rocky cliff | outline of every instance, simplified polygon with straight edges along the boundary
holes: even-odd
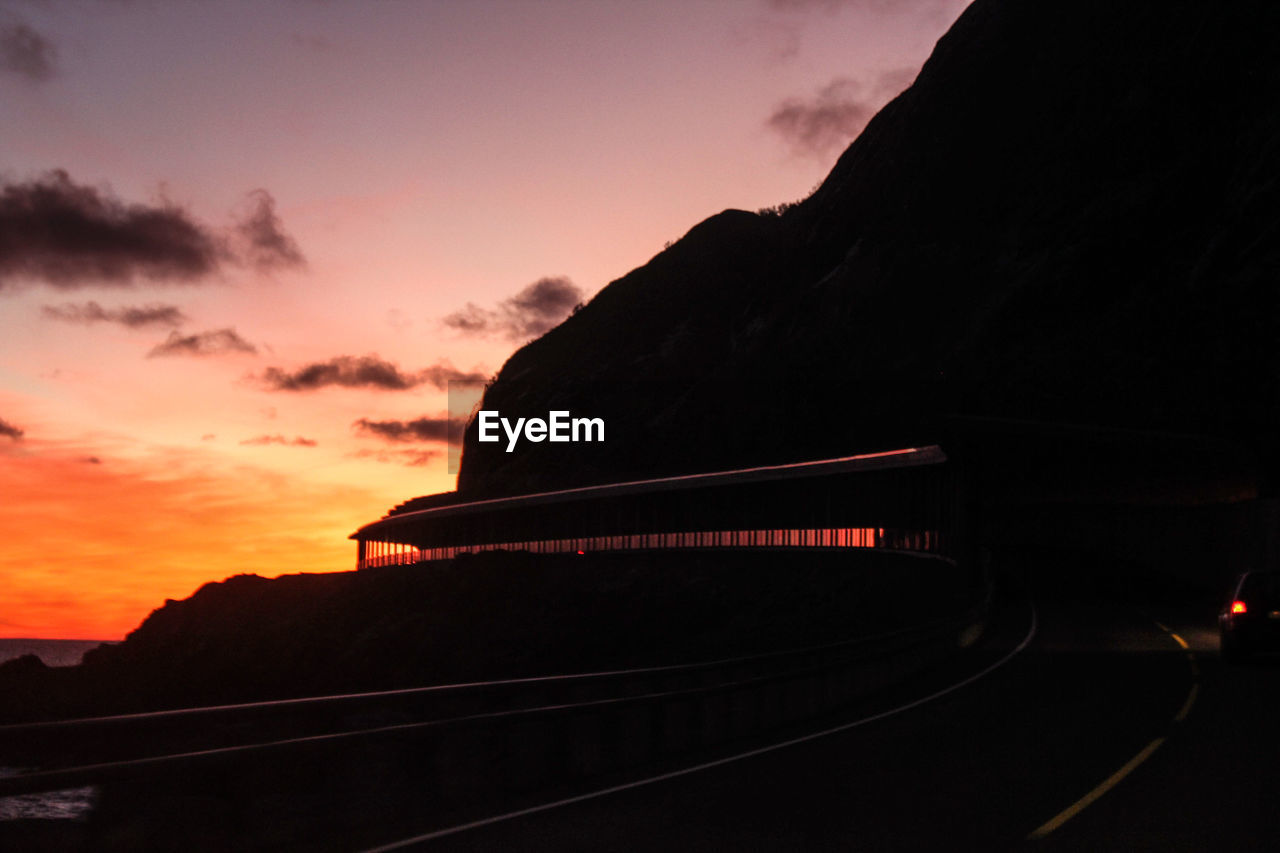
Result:
[[[606,418],[604,445],[525,443],[511,454],[468,433],[458,488],[464,494],[510,493],[667,473],[819,457],[927,438],[941,418],[955,413],[1224,435],[1250,443],[1274,471],[1279,457],[1268,447],[1280,420],[1280,192],[1280,53],[1274,50],[1280,7],[1264,2],[1233,3],[976,0],[938,45],[913,85],[873,119],[810,198],[778,215],[727,211],[711,217],[645,265],[608,285],[582,310],[511,357],[486,395],[486,407],[519,416],[543,416],[553,408]]]

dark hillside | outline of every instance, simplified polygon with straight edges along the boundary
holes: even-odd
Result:
[[[744,554],[707,552],[594,554],[588,557],[491,552],[430,564],[338,573],[292,575],[271,579],[246,574],[207,584],[186,600],[165,602],[121,643],[90,651],[79,668],[47,668],[32,656],[0,664],[0,722],[123,712],[692,662],[835,642],[938,619],[972,603],[981,592],[974,577],[942,562],[880,553],[795,555],[775,551]],[[882,607],[904,583],[921,588],[908,612]]]
[[[513,355],[488,393],[486,407],[524,417],[560,408],[607,419],[606,445],[479,445],[469,433],[458,488],[465,493],[515,492],[656,474],[818,457],[915,439],[945,414],[993,416],[1224,435],[1246,441],[1275,469],[1271,438],[1280,423],[1280,191],[1280,54],[1274,48],[1280,9],[1273,3],[1108,2],[977,0],[940,42],[914,84],[873,119],[812,197],[778,217],[731,210],[713,217],[650,262],[611,284],[574,317]]]

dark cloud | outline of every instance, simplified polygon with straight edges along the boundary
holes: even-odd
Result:
[[[110,191],[74,183],[65,170],[55,170],[27,182],[6,181],[0,189],[0,291],[22,277],[66,290],[91,285],[131,286],[141,279],[167,283],[192,283],[212,277],[227,263],[240,263],[264,273],[306,264],[297,243],[284,230],[270,194],[260,189],[248,194],[247,208],[231,230],[210,228],[173,203],[129,204],[115,197]]]
[[[151,304],[143,306],[124,306],[112,309],[105,309],[95,301],[82,304],[66,303],[60,306],[43,305],[42,313],[45,318],[73,323],[90,324],[101,322],[115,323],[131,328],[140,328],[150,326],[177,326],[189,319],[175,305]]]
[[[156,357],[189,355],[194,356],[205,356],[235,353],[244,353],[257,354],[257,347],[242,338],[232,327],[186,335],[173,331],[165,341],[155,346],[148,354],[148,358]]]
[[[282,223],[275,210],[275,200],[266,190],[258,189],[248,194],[250,208],[236,225],[236,231],[246,241],[245,260],[257,270],[269,272],[278,269],[299,267],[305,265],[305,260],[296,242],[283,229]]]
[[[17,441],[21,439],[25,434],[23,430],[1,418],[0,419],[0,436],[8,437],[12,440]]]
[[[440,451],[432,450],[404,449],[363,449],[348,454],[351,458],[371,459],[384,463],[394,463],[412,467],[424,467],[443,455]]]
[[[446,360],[440,360],[437,364],[419,371],[417,376],[424,381],[439,390],[446,390],[451,382],[484,383],[489,377],[479,370],[463,371],[454,367]]]
[[[240,441],[240,445],[256,446],[275,445],[302,447],[316,447],[318,443],[314,440],[299,436],[292,439],[289,439],[282,435],[263,435]]]
[[[84,463],[98,465],[102,464],[102,460],[96,456],[88,456],[83,459]]]
[[[872,86],[847,78],[838,78],[821,89],[810,99],[789,98],[777,106],[766,122],[767,126],[782,136],[797,154],[826,158],[844,148],[861,131],[868,121],[888,100],[908,86],[914,77],[914,70],[897,69],[881,74]]]
[[[362,417],[352,425],[361,434],[376,436],[385,440],[406,442],[415,441],[425,441],[446,442],[459,440],[466,425],[464,421],[446,416],[440,417],[423,417],[408,421],[393,420],[375,421]]]
[[[67,290],[90,283],[129,285],[137,278],[188,282],[210,274],[216,269],[222,253],[215,237],[176,206],[128,205],[99,189],[74,184],[65,171],[56,170],[28,183],[8,183],[0,194],[0,290],[12,276],[27,276]]]
[[[584,293],[566,277],[545,277],[529,285],[513,296],[502,301],[493,309],[486,309],[469,302],[463,310],[447,316],[444,320],[445,325],[467,334],[480,335],[500,335],[512,340],[521,340],[543,334],[563,320],[583,299]]]
[[[57,49],[53,43],[26,24],[19,23],[0,26],[0,70],[15,74],[34,82],[42,82],[52,77],[55,73]]]
[[[375,355],[357,357],[342,355],[323,362],[310,363],[291,372],[277,367],[268,367],[259,379],[268,389],[278,391],[307,391],[329,386],[369,388],[385,390],[408,390],[428,383],[443,391],[450,381],[484,381],[484,375],[475,371],[468,372],[457,369],[445,360],[439,361],[436,365],[413,372],[402,371],[398,366]]]

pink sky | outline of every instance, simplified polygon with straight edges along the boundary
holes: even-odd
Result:
[[[761,0],[652,3],[596,2],[137,2],[0,5],[0,191],[8,194],[0,246],[0,636],[119,639],[159,604],[232,574],[347,570],[355,560],[348,534],[404,498],[453,488],[439,442],[394,442],[355,425],[361,420],[406,422],[443,413],[447,395],[431,381],[448,370],[492,376],[523,338],[515,334],[467,334],[443,321],[473,303],[482,319],[520,319],[503,302],[543,278],[567,279],[586,299],[707,217],[729,207],[754,209],[807,196],[869,114],[906,85],[965,3],[942,0]],[[64,187],[87,193],[116,217],[165,210],[189,224],[217,250],[207,266],[183,279],[128,261],[114,278],[86,271],[56,275],[66,235],[49,236],[51,252],[35,256],[26,206],[63,169]],[[272,390],[267,380],[320,364],[348,379],[303,390]],[[359,379],[345,356],[395,367],[407,387],[390,391]],[[250,234],[278,241],[254,248]],[[257,213],[258,230],[237,230]]]

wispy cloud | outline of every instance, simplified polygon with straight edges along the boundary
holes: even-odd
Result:
[[[174,330],[164,342],[155,346],[148,354],[147,358],[174,356],[209,356],[236,353],[257,354],[257,348],[243,338],[231,327],[185,335]]]
[[[835,79],[808,98],[790,98],[779,104],[766,121],[766,125],[781,136],[797,154],[825,158],[842,149],[861,131],[872,116],[890,99],[911,83],[915,72],[909,69],[896,69],[880,74],[871,85],[846,77]]]
[[[447,416],[423,417],[407,421],[399,420],[384,420],[378,421],[362,418],[354,422],[353,426],[358,433],[398,442],[446,442],[459,440],[465,427],[465,421]]]
[[[240,441],[239,445],[252,446],[260,446],[275,445],[299,447],[315,447],[319,444],[315,440],[299,436],[292,439],[289,439],[282,435],[262,435]]]
[[[396,391],[409,390],[428,383],[441,391],[446,389],[450,381],[483,381],[486,377],[478,371],[462,371],[444,359],[435,365],[416,371],[404,371],[397,365],[373,354],[357,357],[344,355],[334,357],[326,361],[307,364],[291,371],[276,367],[268,367],[259,379],[266,388],[275,391],[307,391],[327,387],[365,388]]]
[[[521,340],[543,334],[563,320],[583,300],[584,292],[565,277],[545,277],[527,286],[513,296],[501,301],[492,309],[483,308],[473,303],[467,303],[465,308],[444,318],[444,325],[467,334],[485,336],[502,336],[512,340]]]
[[[817,11],[834,12],[846,8],[876,12],[902,14],[918,11],[932,12],[946,5],[947,0],[767,0],[767,5],[773,9],[788,12],[804,12]]]
[[[0,436],[7,437],[14,441],[21,440],[25,433],[24,431],[13,424],[0,417]]]
[[[787,62],[796,58],[799,54],[801,46],[801,28],[797,22],[790,20],[783,20],[776,16],[762,16],[749,19],[732,27],[732,36],[741,44],[764,48],[769,59],[774,62]]]
[[[16,75],[32,82],[44,82],[55,75],[58,49],[48,38],[24,23],[0,25],[0,70]]]
[[[443,456],[442,451],[432,450],[407,449],[378,449],[366,448],[348,454],[351,458],[368,459],[383,463],[391,463],[404,465],[410,467],[424,467]]]
[[[122,306],[117,308],[107,309],[94,301],[81,304],[67,303],[60,306],[42,305],[42,314],[45,318],[64,322],[88,325],[101,322],[115,323],[130,328],[140,328],[152,326],[177,326],[189,320],[177,306],[164,304],[150,304],[142,306]]]
[[[305,260],[295,240],[285,232],[281,221],[275,210],[275,200],[266,190],[258,189],[248,193],[249,208],[235,226],[236,231],[246,243],[245,258],[255,269],[268,272],[278,269],[304,266]]]
[[[289,36],[292,44],[300,48],[319,53],[327,53],[333,51],[335,46],[333,42],[325,36],[312,34],[305,34],[294,32]]]

